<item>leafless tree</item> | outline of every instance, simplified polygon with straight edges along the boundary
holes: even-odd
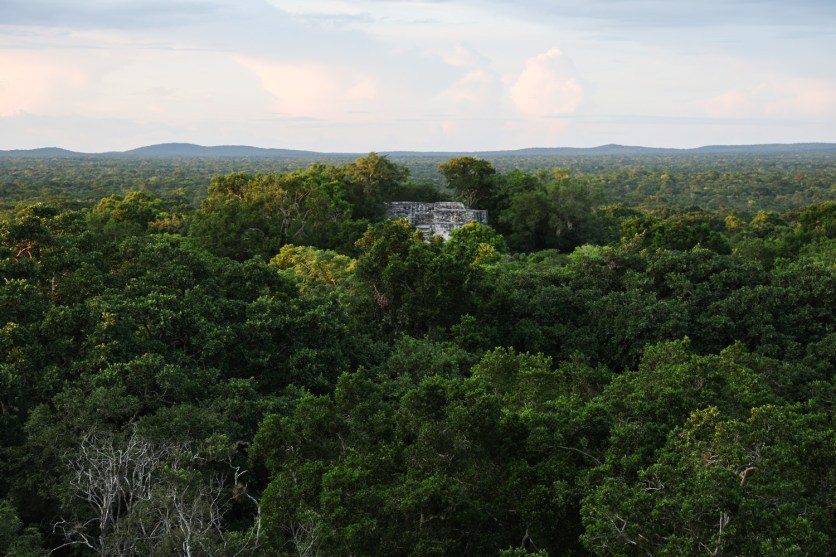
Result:
[[[286,529],[290,537],[290,541],[299,557],[317,557],[319,553],[318,549],[321,530],[321,525],[318,516],[312,510],[308,516],[302,519],[290,521]]]
[[[260,530],[260,508],[257,500],[247,492],[241,480],[246,471],[226,462],[226,473],[200,471],[206,460],[186,442],[153,443],[133,430],[125,440],[116,435],[91,432],[83,437],[77,451],[65,456],[70,478],[69,483],[74,498],[83,502],[79,518],[72,520],[61,519],[54,526],[54,532],[61,535],[66,542],[57,549],[71,545],[85,546],[100,556],[163,555],[238,555],[252,552],[259,546]],[[224,517],[236,501],[247,501],[255,506],[256,518],[254,526],[246,537],[232,542],[224,530]]]

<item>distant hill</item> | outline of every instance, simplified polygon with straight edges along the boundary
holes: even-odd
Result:
[[[830,143],[797,143],[795,144],[775,144],[743,145],[725,145],[705,146],[688,150],[694,153],[739,153],[743,154],[747,153],[758,154],[784,153],[803,152],[832,152],[836,151],[836,144]]]
[[[308,157],[320,154],[312,151],[308,151],[284,149],[272,149],[238,145],[222,146],[203,146],[186,143],[167,143],[148,146],[118,153],[111,153],[126,156],[153,157]]]
[[[836,152],[836,143],[797,143],[793,144],[729,145],[716,145],[685,149],[630,146],[611,144],[589,148],[528,148],[515,150],[481,151],[381,151],[381,153],[397,158],[428,157],[436,158],[469,155],[488,157],[543,156],[630,156],[653,155],[736,154],[750,154],[755,155],[821,152]],[[86,157],[95,156],[118,157],[146,157],[150,158],[165,157],[247,157],[280,158],[357,157],[367,153],[331,153],[286,149],[263,148],[239,145],[215,146],[204,146],[187,143],[165,143],[119,152],[93,153],[82,153],[54,147],[25,150],[0,150],[0,157]]]
[[[64,157],[83,156],[83,154],[56,147],[49,147],[45,148],[41,148],[25,150],[0,150],[0,156],[15,157]]]
[[[669,154],[680,153],[684,150],[630,146],[625,146],[612,144],[591,148],[573,148],[569,147],[547,148],[526,148],[515,150],[456,152],[393,151],[381,153],[398,158],[423,157],[449,157],[467,155],[484,157],[489,158],[527,156],[567,156],[590,155],[616,155]]]
[[[799,143],[793,144],[729,145],[717,145],[683,149],[671,148],[660,148],[611,144],[596,147],[586,148],[559,147],[555,148],[526,148],[515,150],[456,152],[391,151],[384,154],[399,158],[420,157],[436,157],[470,155],[495,158],[500,157],[535,156],[617,156],[666,155],[721,154],[769,154],[803,152],[836,152],[836,143]]]
[[[798,143],[792,144],[725,145],[715,145],[684,149],[670,148],[659,148],[611,144],[589,148],[529,148],[511,151],[486,152],[485,155],[498,156],[506,155],[511,156],[554,156],[601,155],[630,156],[653,155],[682,155],[705,154],[763,154],[803,152],[836,152],[836,143]]]
[[[586,155],[590,156],[603,155],[616,155],[623,156],[646,155],[675,154],[687,150],[682,150],[666,148],[656,148],[637,146],[629,146],[614,144],[610,144],[601,146],[589,148],[529,148],[511,151],[503,151],[494,153],[493,156],[569,156]]]

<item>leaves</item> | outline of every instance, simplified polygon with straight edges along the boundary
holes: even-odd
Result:
[[[831,202],[781,214],[661,206],[664,197],[706,199],[698,179],[747,191],[738,174],[648,169],[516,171],[471,176],[497,229],[474,223],[455,231],[449,241],[426,240],[403,220],[379,221],[382,202],[394,196],[440,196],[432,185],[408,183],[404,167],[375,153],[340,167],[318,165],[288,172],[281,162],[241,164],[244,171],[215,178],[200,210],[169,188],[180,179],[148,181],[142,192],[122,191],[84,209],[39,204],[10,210],[0,218],[0,550],[25,555],[71,543],[75,551],[130,554],[427,555],[692,554],[779,555],[826,554],[832,537],[833,435],[833,266],[829,258]],[[652,201],[653,207],[599,206],[618,187]],[[752,173],[754,189],[765,187],[762,173]],[[116,482],[83,483],[110,475]]]

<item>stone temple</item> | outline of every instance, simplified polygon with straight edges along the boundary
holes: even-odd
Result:
[[[437,234],[448,241],[453,230],[460,228],[474,220],[482,224],[488,224],[487,210],[466,209],[462,202],[438,202],[434,203],[422,202],[391,202],[387,204],[386,218],[407,218],[410,224],[422,231],[427,239]]]

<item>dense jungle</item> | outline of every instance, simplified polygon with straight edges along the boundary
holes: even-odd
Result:
[[[827,153],[750,155],[519,157],[400,157],[373,154],[327,159],[230,158],[0,157],[0,555],[538,556],[828,556],[836,538],[836,435],[833,422],[836,349],[836,156]],[[405,220],[385,219],[385,202],[463,200],[470,207],[488,210],[489,225],[470,223],[447,240],[425,237]]]

